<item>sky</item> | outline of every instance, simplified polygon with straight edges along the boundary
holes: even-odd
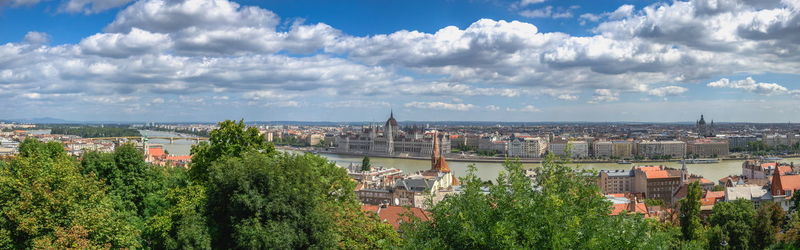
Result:
[[[208,122],[234,118],[255,121],[385,121],[391,109],[399,121],[622,121],[655,122],[692,121],[705,114],[706,119],[724,122],[798,122],[800,113],[800,0],[706,0],[672,1],[615,0],[603,1],[516,0],[335,1],[285,0],[0,0],[0,120],[48,117],[76,121]]]

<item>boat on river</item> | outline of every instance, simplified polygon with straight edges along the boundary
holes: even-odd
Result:
[[[721,161],[718,159],[684,159],[677,162],[684,164],[707,164],[718,163]]]
[[[625,160],[621,160],[616,163],[618,164],[632,164],[632,162],[630,161]]]

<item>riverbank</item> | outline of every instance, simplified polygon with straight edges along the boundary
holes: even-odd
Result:
[[[354,156],[361,157],[366,156],[378,158],[402,159],[419,160],[430,160],[429,157],[408,156],[398,155],[374,154],[343,152],[319,150],[319,148],[307,147],[276,146],[279,148],[285,150],[316,153],[317,154],[323,154],[347,156]],[[490,157],[470,158],[462,157],[460,154],[445,154],[447,161],[456,162],[496,163],[502,163],[511,158],[499,157]],[[572,159],[571,162],[576,164],[585,163],[594,163],[617,164],[619,160],[582,159]],[[650,160],[637,160],[627,161],[632,164],[643,163],[653,163],[662,162],[679,161],[682,159],[671,159],[667,160],[661,159],[654,159]],[[542,163],[544,159],[540,158],[519,158],[520,163]],[[752,157],[736,157],[734,158],[717,158],[722,161],[741,161],[753,159],[759,159]],[[800,157],[800,155],[789,155],[781,157],[785,158],[795,158]],[[627,164],[619,164],[622,165],[629,165]]]

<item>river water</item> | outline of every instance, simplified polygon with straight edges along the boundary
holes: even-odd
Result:
[[[172,144],[169,139],[149,139],[148,144],[162,144],[167,152],[172,155],[189,155],[190,153],[191,146],[197,142],[194,140],[174,140]],[[152,137],[195,137],[197,136],[186,134],[181,134],[173,132],[158,131],[150,130],[138,130],[143,136]]]
[[[740,175],[742,160],[734,160],[708,164],[687,164],[687,168],[691,174],[700,175],[716,183],[721,178],[730,175]],[[475,165],[478,177],[485,180],[494,180],[498,175],[504,169],[501,163],[493,163],[475,162],[477,163],[448,161],[448,165],[455,175],[460,177],[465,175],[469,165]],[[402,170],[406,173],[411,173],[430,168],[430,160],[424,160],[370,157],[372,166],[380,166],[388,168],[397,168]],[[656,162],[636,164],[594,163],[570,164],[579,168],[601,170],[618,170],[629,169],[635,165],[663,165],[675,168],[680,168],[681,164],[676,161],[670,162]],[[163,144],[165,149],[171,154],[178,155],[189,155],[191,145],[195,144],[195,140],[176,140],[174,143],[170,144],[169,140],[151,139],[150,143]],[[351,163],[360,164],[363,157],[345,155],[325,154],[320,154],[325,157],[341,166],[346,166]],[[144,136],[163,136],[167,137],[182,136],[187,137],[191,135],[180,135],[173,132],[169,132],[145,130],[139,130]],[[800,163],[800,158],[786,158],[781,162],[796,162]],[[523,165],[527,168],[531,168],[542,165],[537,163],[527,163]]]

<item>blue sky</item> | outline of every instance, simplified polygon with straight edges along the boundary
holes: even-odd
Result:
[[[689,121],[702,114],[719,121],[782,122],[798,120],[800,90],[800,3],[794,0],[586,1],[528,0],[508,1],[367,1],[89,0],[5,0],[0,8],[0,95],[7,105],[0,106],[0,118],[52,117],[73,120],[160,121],[215,121],[225,119],[333,121],[382,121],[392,108],[400,120],[579,121]]]

